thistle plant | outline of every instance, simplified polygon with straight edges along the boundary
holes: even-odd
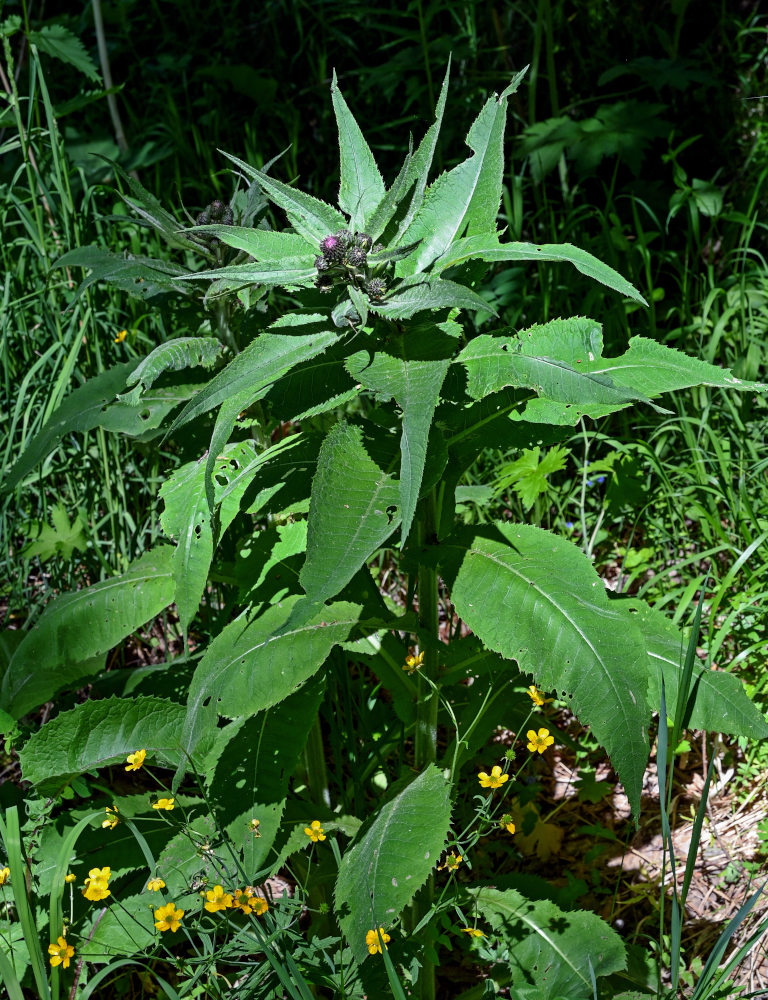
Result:
[[[557,737],[545,716],[547,692],[562,698],[606,750],[637,816],[662,673],[669,713],[677,711],[681,632],[644,602],[608,593],[587,556],[569,540],[530,523],[463,524],[456,515],[457,487],[484,448],[553,448],[573,433],[574,426],[632,407],[659,407],[658,396],[699,384],[755,394],[766,387],[636,336],[621,355],[605,358],[599,320],[581,316],[478,334],[472,316],[494,313],[483,294],[483,278],[491,268],[549,261],[569,267],[641,306],[644,300],[620,274],[576,246],[507,242],[498,228],[508,101],[523,75],[486,102],[467,134],[468,158],[428,182],[448,95],[447,72],[433,123],[388,187],[334,77],[332,96],[339,132],[340,184],[336,208],[236,158],[227,157],[286,222],[282,231],[240,223],[214,202],[186,232],[165,233],[182,242],[230,248],[232,260],[210,254],[208,271],[152,270],[154,284],[180,295],[205,285],[207,303],[229,303],[221,324],[164,342],[138,365],[123,364],[72,393],[10,473],[5,488],[18,486],[63,433],[98,425],[119,430],[127,410],[196,454],[164,481],[162,525],[167,538],[118,577],[54,600],[15,651],[2,683],[2,708],[16,720],[101,671],[107,652],[173,604],[182,635],[199,634],[200,603],[221,583],[212,636],[182,662],[190,677],[182,698],[137,692],[128,683],[111,698],[84,702],[51,718],[19,749],[23,776],[42,795],[57,796],[84,772],[135,757],[139,745],[174,777],[153,808],[170,824],[177,796],[202,788],[184,828],[210,839],[196,851],[193,838],[158,840],[157,872],[237,869],[237,886],[220,879],[207,891],[209,912],[249,906],[243,885],[256,886],[306,851],[317,851],[334,891],[314,907],[352,978],[375,996],[403,981],[423,1000],[439,995],[442,921],[458,906],[464,943],[482,950],[487,965],[503,962],[518,996],[535,995],[523,975],[536,954],[554,983],[548,996],[592,997],[592,982],[622,970],[627,958],[620,937],[599,918],[457,878],[471,864],[480,829],[511,838],[516,832],[508,763],[475,760],[495,725],[513,718],[516,746],[533,761],[543,759]],[[341,777],[327,774],[323,705],[343,714],[342,677],[360,664],[390,696],[390,716],[376,747],[390,772],[387,792],[350,815]],[[688,725],[760,739],[768,728],[735,676],[694,667],[696,695]],[[177,892],[155,915],[160,932],[185,926],[190,901]],[[278,975],[295,961],[275,927],[273,943],[258,939]],[[301,762],[313,814],[298,818],[290,778]],[[480,782],[479,810],[463,828],[460,805]],[[383,564],[403,583],[397,594],[379,586]],[[539,928],[560,919],[567,928],[555,942]],[[105,277],[124,278],[119,261]]]

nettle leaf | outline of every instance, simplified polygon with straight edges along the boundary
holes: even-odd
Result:
[[[182,740],[183,746],[192,752],[206,733],[215,728],[218,716],[233,718],[250,715],[279,703],[293,693],[321,667],[335,645],[345,640],[360,619],[361,605],[337,602],[294,629],[288,627],[290,615],[298,598],[294,596],[268,608],[262,615],[249,622],[247,611],[225,627],[212,641],[197,667],[190,686]]]
[[[335,909],[342,931],[358,964],[369,957],[365,939],[368,930],[381,926],[387,931],[425,882],[437,862],[446,840],[451,812],[448,783],[439,770],[432,764],[378,810],[368,827],[342,859],[335,890]]]
[[[521,73],[500,96],[490,98],[469,130],[466,141],[474,155],[450,171],[441,175],[427,190],[423,203],[402,238],[407,242],[421,241],[414,253],[398,264],[397,273],[402,276],[423,271],[465,231],[471,236],[494,229],[501,196],[501,188],[504,165],[503,142],[506,119],[507,99],[517,88],[522,78]]]
[[[607,751],[625,787],[634,814],[639,812],[642,778],[649,751],[648,732],[650,709],[647,705],[648,669],[644,639],[639,628],[613,606],[590,561],[572,543],[533,526],[495,523],[495,529],[479,533],[457,553],[462,560],[451,593],[458,614],[487,647],[518,663],[521,671],[532,674],[540,689],[561,691],[568,696],[575,714],[588,726]]]
[[[347,368],[351,375],[366,388],[386,397],[392,397],[403,412],[402,424],[399,496],[402,522],[401,540],[403,544],[409,533],[419,496],[427,453],[429,433],[435,409],[455,345],[455,340],[451,333],[456,324],[426,325],[410,332],[408,336],[391,338],[385,350],[379,350],[372,356],[366,351],[359,352],[348,359]]]
[[[435,278],[419,277],[419,281],[403,283],[396,288],[381,301],[370,301],[369,308],[375,313],[389,319],[410,319],[419,311],[449,308],[460,308],[497,314],[491,305],[468,287],[454,282]]]
[[[313,680],[280,704],[221,730],[218,745],[206,760],[208,796],[218,824],[224,828],[243,861],[246,881],[250,883],[266,863],[279,829],[290,781],[305,745],[308,733],[316,719],[323,693],[323,684]],[[250,824],[250,819],[257,819],[259,836],[255,836]]]
[[[338,205],[350,218],[350,226],[353,231],[364,231],[369,218],[385,196],[385,186],[372,152],[339,89],[334,69],[331,91],[332,100],[338,128],[340,157],[340,184]]]
[[[185,712],[184,707],[166,699],[143,696],[136,698],[113,698],[84,702],[70,711],[60,713],[32,735],[19,753],[24,779],[32,783],[42,795],[55,795],[76,776],[111,765],[125,763],[128,754],[142,748],[147,750],[147,761],[167,767],[176,765],[180,759],[180,734]]]
[[[322,603],[337,594],[352,578],[369,557],[386,541],[400,524],[398,485],[371,460],[362,442],[362,432],[360,428],[341,423],[331,430],[321,447],[312,488],[308,524],[307,557],[299,579],[311,602]]]
[[[284,209],[293,228],[311,244],[318,243],[327,235],[346,227],[347,221],[339,211],[326,203],[275,179],[228,153],[221,151],[227,158],[238,166],[249,177],[257,181],[265,193],[275,204]]]
[[[208,233],[215,236],[225,245],[245,252],[261,264],[284,265],[286,259],[303,259],[311,261],[319,251],[316,241],[309,243],[305,238],[297,234],[264,229],[211,224],[203,226],[195,226],[190,232]],[[237,268],[225,268],[220,270],[237,270]]]
[[[126,386],[136,385],[134,389],[119,396],[120,401],[134,405],[138,405],[142,392],[148,390],[163,372],[171,370],[176,371],[197,366],[209,368],[213,366],[223,350],[223,345],[218,339],[210,337],[187,337],[172,340],[159,345],[137,366],[126,379]]]
[[[94,672],[94,659],[99,659],[102,665],[108,651],[124,638],[157,615],[174,600],[174,585],[171,566],[172,552],[170,546],[159,546],[135,561],[125,573],[76,592],[61,595],[51,602],[16,650],[2,682],[2,707],[14,717],[19,718],[86,674]]]
[[[435,264],[434,270],[440,272],[471,259],[479,259],[489,262],[524,261],[544,260],[570,263],[580,272],[619,293],[644,305],[648,305],[642,295],[625,279],[614,270],[587,252],[570,244],[555,244],[539,245],[527,243],[501,244],[494,233],[469,236],[448,246]]]
[[[293,314],[284,317],[253,341],[222,371],[217,374],[195,398],[191,400],[174,422],[169,433],[245,390],[250,390],[250,401],[254,402],[263,397],[272,385],[295,366],[320,353],[337,339],[336,330],[328,327],[328,318],[320,315],[301,316]],[[292,327],[297,328],[295,333],[277,333],[276,330],[287,330]]]
[[[479,912],[490,924],[495,934],[509,948],[509,962],[514,996],[523,1000],[589,1000],[593,997],[592,972],[596,978],[626,969],[626,952],[621,938],[607,923],[595,914],[585,911],[564,911],[548,900],[529,900],[513,889],[502,891],[490,888],[469,889]]]
[[[68,28],[61,24],[49,24],[42,27],[39,31],[35,30],[29,32],[29,39],[30,43],[37,46],[40,51],[74,67],[85,75],[88,79],[97,83],[101,82],[98,71],[80,38],[71,32]]]
[[[749,698],[739,677],[727,671],[711,670],[701,663],[695,662],[692,683],[695,699],[688,728],[764,740],[768,735],[768,723],[759,709]],[[622,598],[613,602],[632,624],[639,628],[645,639],[649,664],[647,700],[652,709],[659,711],[661,704],[660,672],[664,679],[665,695],[668,716],[674,719],[677,707],[678,691],[685,658],[685,640],[682,633],[665,615],[639,600]]]

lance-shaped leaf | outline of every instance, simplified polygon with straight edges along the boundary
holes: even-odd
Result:
[[[639,812],[642,778],[649,751],[647,726],[651,715],[646,700],[648,673],[645,643],[640,629],[612,605],[590,561],[571,543],[533,526],[496,523],[494,532],[477,533],[466,547],[451,595],[458,614],[487,647],[518,663],[523,672],[531,673],[540,689],[562,691],[569,699],[572,709],[606,749],[624,785],[634,814]]]
[[[350,216],[350,228],[355,231],[365,231],[367,220],[385,196],[385,186],[373,155],[338,86],[336,74],[334,70],[331,90],[332,100],[338,128],[340,157],[340,185],[338,203],[343,212]]]
[[[501,244],[495,234],[475,234],[447,246],[442,256],[436,261],[434,270],[439,272],[472,259],[479,259],[489,262],[524,261],[545,260],[571,263],[580,272],[606,286],[642,304],[647,304],[641,294],[625,279],[610,267],[587,252],[570,244],[537,245],[528,243]]]
[[[364,447],[360,428],[342,423],[333,428],[324,441],[318,458],[317,469],[312,489],[308,525],[307,557],[300,576],[301,583],[312,602],[323,602],[340,592],[365,562],[389,537],[400,524],[398,484],[390,479],[370,458]]]
[[[695,663],[692,684],[694,698],[693,707],[688,726],[692,729],[724,733],[756,740],[768,737],[768,725],[762,713],[749,698],[739,677],[727,671],[711,670],[701,663]],[[664,679],[665,695],[668,717],[675,718],[679,685],[683,670],[686,641],[681,632],[667,617],[644,602],[634,599],[613,600],[613,606],[626,615],[628,621],[639,628],[645,640],[649,662],[647,698],[650,708],[658,710],[661,704],[660,672]]]
[[[626,968],[626,952],[621,938],[607,923],[595,914],[585,911],[564,911],[548,900],[529,900],[513,889],[502,891],[490,888],[469,890],[478,911],[489,923],[497,939],[507,947],[512,994],[520,1000],[590,1000],[594,996],[593,977],[607,976]]]
[[[340,925],[357,962],[367,959],[366,932],[380,926],[387,930],[425,882],[438,860],[447,836],[451,810],[448,784],[440,771],[431,763],[425,770],[381,807],[366,830],[359,835],[354,845],[343,857],[335,887],[335,907]]]
[[[125,762],[128,754],[140,749],[147,749],[147,763],[157,763],[165,767],[176,765],[180,758],[179,737],[184,716],[184,707],[166,699],[143,696],[136,698],[113,698],[85,702],[49,721],[29,739],[19,754],[24,779],[35,785],[41,793],[54,795],[75,776],[107,766]]]
[[[377,351],[372,357],[366,352],[360,352],[349,358],[347,365],[350,374],[366,388],[384,396],[393,397],[402,411],[401,456],[399,494],[402,524],[401,536],[403,544],[409,533],[419,496],[426,457],[430,426],[456,342],[444,324],[419,327],[407,336],[391,340],[386,349]]]
[[[308,243],[306,239],[297,234],[264,229],[212,224],[195,227],[190,231],[209,233],[230,247],[244,251],[260,263],[280,265],[288,259],[302,258],[311,260],[319,252],[317,242]]]
[[[118,397],[121,401],[137,405],[142,393],[151,387],[157,378],[165,371],[176,371],[195,366],[212,367],[223,350],[223,344],[215,337],[182,337],[161,344],[139,363],[126,379],[126,385],[130,386],[135,384],[135,388]]]
[[[316,315],[304,316],[290,315],[277,322],[250,344],[189,403],[174,422],[169,433],[245,390],[250,390],[250,403],[260,399],[275,381],[296,365],[320,353],[338,337],[336,331],[328,326],[327,317]],[[278,333],[273,331],[286,329],[296,327],[296,333]]]
[[[99,281],[104,281],[139,298],[148,299],[160,293],[171,291],[184,295],[192,294],[192,289],[179,280],[189,276],[189,272],[181,266],[160,260],[117,255],[101,246],[77,247],[66,253],[54,263],[54,267],[81,267],[90,269],[90,273],[80,284],[70,305],[74,304],[89,286]]]
[[[264,192],[275,204],[284,209],[293,228],[310,243],[318,243],[326,236],[341,228],[346,227],[347,221],[339,211],[326,203],[279,181],[230,154],[222,151],[225,156],[242,169],[245,174],[258,182]]]
[[[111,648],[142,625],[156,616],[174,600],[174,590],[171,566],[172,550],[169,546],[160,546],[142,556],[125,573],[76,592],[61,595],[51,602],[16,650],[2,683],[2,707],[16,719],[47,701],[57,692],[83,675],[83,665],[97,656],[103,659]]]
[[[496,315],[493,306],[465,285],[446,280],[419,276],[417,281],[409,281],[399,286],[382,300],[370,302],[370,310],[389,319],[410,319],[418,312],[428,310],[461,308],[490,313]]]
[[[185,276],[179,280],[205,280],[226,283],[227,290],[250,285],[262,285],[268,287],[296,287],[307,286],[313,282],[317,275],[312,254],[305,254],[298,257],[285,258],[276,263],[270,262],[248,263],[212,269]]]
[[[490,98],[469,130],[466,141],[474,155],[450,171],[441,175],[428,189],[422,205],[402,238],[407,242],[421,241],[414,253],[398,264],[397,273],[402,276],[422,271],[449,248],[452,243],[466,231],[470,236],[493,231],[501,197],[501,187],[504,165],[503,144],[508,96],[516,90],[522,77],[521,73],[500,96]]]
[[[334,645],[345,640],[360,618],[360,606],[339,601],[297,628],[286,628],[296,597],[291,597],[271,607],[250,622],[246,612],[225,627],[211,643],[197,667],[190,686],[182,738],[183,747],[191,754],[206,734],[215,728],[218,715],[234,718],[253,714],[278,703],[293,693],[322,666]]]

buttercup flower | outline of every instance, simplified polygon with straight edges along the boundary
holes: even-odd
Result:
[[[149,880],[146,887],[147,891],[156,892],[164,888],[166,884],[161,878],[156,877]]]
[[[5,868],[0,869],[0,886],[5,885],[8,881],[10,877],[10,869],[7,867],[3,867]]]
[[[65,970],[68,968],[75,951],[74,947],[67,944],[66,938],[60,935],[55,943],[51,943],[48,947],[48,953],[51,956],[49,960],[52,967],[56,967],[61,964]]]
[[[406,658],[405,665],[401,668],[409,674],[413,673],[423,665],[424,653],[423,651],[417,655],[408,655]]]
[[[545,750],[555,742],[553,737],[549,734],[549,730],[545,728],[540,728],[537,733],[533,730],[529,730],[526,735],[528,740],[527,749],[531,752],[538,752],[542,755]]]
[[[233,895],[226,893],[221,885],[215,885],[213,889],[204,894],[207,901],[204,905],[207,911],[212,913],[229,908],[233,908]]]
[[[509,774],[502,774],[502,767],[496,764],[492,769],[490,775],[485,772],[479,772],[478,777],[481,787],[494,789],[502,786],[509,778]]]
[[[527,689],[527,693],[536,707],[541,707],[547,703],[551,703],[553,699],[544,697],[544,693],[532,684]]]
[[[304,832],[310,839],[313,842],[324,841],[326,837],[324,830],[319,820],[312,821],[312,822],[310,827],[304,827]]]
[[[460,930],[469,935],[473,938],[480,938],[486,936],[484,932],[478,928],[470,927],[465,927]]]
[[[269,909],[266,899],[260,897],[256,897],[251,904],[255,914],[258,916],[262,916]]]
[[[128,755],[127,759],[128,763],[124,770],[128,771],[138,771],[143,766],[146,756],[146,749],[140,749]]]
[[[153,809],[160,810],[173,810],[175,806],[175,801],[173,797],[168,798],[159,798],[156,802],[152,804]]]
[[[378,953],[382,954],[382,948],[376,930],[372,929],[366,933],[366,944],[371,955]],[[386,950],[387,944],[391,938],[383,929],[383,927],[379,927],[379,932]]]
[[[126,339],[127,335],[127,330],[123,328],[117,335],[114,339],[114,343],[121,343]]]
[[[247,886],[242,889],[237,890],[233,895],[233,908],[241,909],[243,913],[247,915],[254,911],[259,917],[268,910],[268,906],[267,901],[263,898],[256,895],[255,887]]]
[[[185,911],[178,910],[173,902],[171,902],[155,910],[155,925],[159,931],[163,932],[169,930],[175,932],[178,928]]]
[[[257,838],[261,836],[259,829],[260,825],[260,820],[253,818],[249,822],[249,828],[253,835]]]
[[[512,820],[512,816],[507,813],[501,817],[499,825],[511,835],[512,835],[516,832],[516,828],[515,824]]]
[[[100,869],[96,868],[90,869],[88,877],[84,880],[86,888],[82,891],[85,898],[92,901],[100,901],[106,898],[110,895],[111,891],[107,885],[111,876],[111,871],[110,867],[105,867]]]
[[[454,872],[457,870],[464,859],[461,855],[453,852],[446,857],[444,864],[438,866],[438,870],[448,869],[449,871]]]
[[[65,883],[72,883],[76,881],[76,877],[78,877],[73,873],[68,873],[65,877]]]
[[[107,818],[101,824],[102,828],[114,829],[119,824],[119,818],[117,806],[106,807]]]

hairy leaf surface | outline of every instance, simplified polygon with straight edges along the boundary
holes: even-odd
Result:
[[[385,196],[385,186],[372,153],[339,88],[334,70],[331,90],[332,100],[338,129],[340,156],[340,184],[338,205],[350,218],[350,228],[354,231],[365,231],[367,221]]]

